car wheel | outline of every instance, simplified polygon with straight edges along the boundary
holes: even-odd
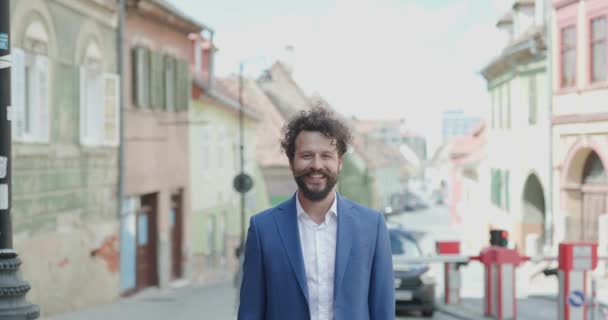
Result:
[[[434,310],[432,309],[428,310],[423,310],[422,313],[423,317],[425,317],[429,318],[433,317],[434,313]]]

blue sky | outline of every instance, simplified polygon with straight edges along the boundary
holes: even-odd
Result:
[[[294,45],[294,76],[307,92],[318,92],[343,114],[375,119],[405,118],[412,129],[428,136],[432,144],[439,143],[441,112],[447,109],[460,108],[484,117],[489,103],[485,88],[485,82],[478,72],[505,45],[505,38],[495,27],[496,20],[505,12],[512,1],[508,0],[247,0],[169,0],[177,7],[216,31],[216,43],[220,49],[216,62],[216,70],[219,76],[237,72],[239,60],[247,60],[249,73],[254,73],[277,58],[285,58],[285,45]]]

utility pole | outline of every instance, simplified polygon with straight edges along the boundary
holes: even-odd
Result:
[[[552,123],[553,109],[553,54],[554,50],[552,38],[552,19],[553,1],[545,1],[545,12],[544,21],[545,19],[546,63],[547,114],[548,148],[549,159],[548,164],[548,176],[547,196],[545,218],[544,235],[544,247],[543,251],[548,251],[554,247],[554,239],[556,216],[554,208],[553,199],[554,172],[553,168],[554,164],[553,157],[553,127]]]
[[[242,61],[239,66],[239,96],[238,94],[239,102],[239,120],[240,158],[240,174],[244,176],[244,130],[243,126],[244,126],[243,85],[243,71],[244,65]],[[241,250],[244,249],[245,239],[245,192],[240,192],[241,225],[240,246]]]
[[[12,238],[11,211],[12,198],[11,181],[11,144],[12,140],[11,131],[11,84],[10,27],[10,0],[0,0],[0,319],[22,320],[37,319],[40,313],[39,307],[26,301],[25,296],[30,289],[30,285],[18,276],[18,270],[22,262],[13,248]]]

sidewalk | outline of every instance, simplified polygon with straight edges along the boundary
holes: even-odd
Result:
[[[236,291],[230,282],[224,282],[218,284],[201,287],[187,287],[161,290],[156,288],[148,289],[132,297],[122,299],[114,303],[76,312],[43,318],[43,320],[157,320],[224,319],[236,319]]]

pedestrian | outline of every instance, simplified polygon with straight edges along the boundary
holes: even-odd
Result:
[[[343,158],[351,139],[349,128],[326,109],[316,107],[309,111],[303,111],[293,117],[283,129],[284,135],[281,146],[288,158],[290,167],[298,188],[292,198],[251,218],[246,241],[238,320],[260,320],[265,319],[288,320],[356,320],[360,319],[383,320],[395,318],[394,282],[391,251],[387,229],[383,217],[380,213],[349,200],[336,192],[336,186],[343,164]]]

